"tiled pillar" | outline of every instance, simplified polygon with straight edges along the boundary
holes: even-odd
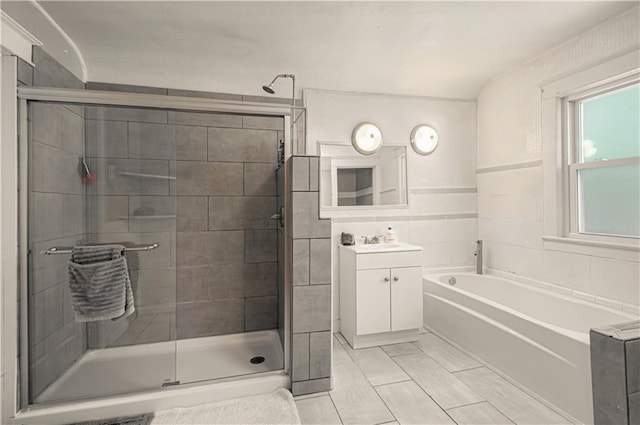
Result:
[[[320,220],[319,215],[318,157],[294,156],[287,161],[288,181],[287,193],[290,198],[288,240],[292,255],[291,267],[292,291],[292,394],[297,395],[325,391],[331,388],[331,275],[331,242],[330,237],[331,225],[330,220]]]
[[[599,329],[591,329],[590,336],[591,364],[594,412],[594,421],[595,425],[606,424],[640,424],[640,322],[636,321]]]

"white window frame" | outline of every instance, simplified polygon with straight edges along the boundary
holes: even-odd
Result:
[[[581,231],[579,227],[582,220],[580,208],[581,202],[579,198],[578,181],[578,174],[580,170],[605,168],[626,165],[640,164],[640,157],[635,157],[585,163],[581,161],[581,134],[582,118],[580,112],[580,105],[582,101],[615,92],[625,88],[640,84],[640,75],[631,75],[600,86],[566,96],[563,100],[563,109],[567,112],[563,121],[564,130],[566,134],[564,147],[568,164],[565,168],[567,176],[564,180],[568,183],[568,188],[564,191],[567,195],[564,204],[568,211],[568,216],[566,220],[566,232],[569,237],[613,242],[624,241],[624,239],[639,239],[638,237],[627,235],[600,234]]]
[[[613,84],[620,84],[626,78],[632,79],[640,77],[640,49],[634,48],[601,61],[541,83],[541,131],[543,147],[543,245],[544,249],[594,256],[625,261],[638,262],[640,257],[640,242],[638,238],[572,233],[571,225],[569,167],[569,144],[570,136],[575,129],[570,129],[565,125],[570,111],[568,100],[580,95],[584,96]]]

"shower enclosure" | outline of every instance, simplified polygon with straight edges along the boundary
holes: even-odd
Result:
[[[276,219],[284,204],[284,171],[276,171],[295,130],[290,124],[289,108],[275,105],[82,91],[61,96],[54,89],[48,95],[21,101],[29,121],[23,120],[23,146],[28,156],[28,277],[24,295],[21,364],[24,371],[22,405],[44,405],[147,391],[164,391],[192,383],[235,380],[285,371],[286,335],[289,295],[286,291],[283,246],[284,221]],[[83,323],[76,322],[67,278],[68,249],[79,244],[123,244],[137,311],[125,318]]]

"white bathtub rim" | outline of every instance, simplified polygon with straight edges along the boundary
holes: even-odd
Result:
[[[539,280],[492,268],[484,267],[483,270],[485,275],[492,275],[500,277],[507,280],[545,289],[557,294],[561,294],[570,297],[574,300],[588,301],[592,305],[605,306],[617,312],[620,311],[633,315],[635,320],[640,319],[640,304],[631,303],[588,293],[554,283]],[[475,273],[476,269],[475,266],[453,266],[449,267],[431,267],[423,268],[423,276],[430,275],[437,275],[459,273]]]
[[[425,324],[424,327],[430,332],[442,339],[467,355],[485,367],[498,375],[516,387],[569,421],[571,423],[577,425],[583,425],[583,422],[577,419],[545,398],[539,395],[505,373],[488,363],[486,361],[467,350],[443,334]]]
[[[583,301],[588,301],[590,305],[594,305],[603,306],[617,312],[622,311],[628,314],[633,314],[636,320],[640,317],[640,305],[613,299],[580,291],[572,288],[549,282],[542,281],[535,279],[518,275],[500,270],[499,269],[485,269],[485,273],[497,276],[507,280],[511,280],[519,283],[549,290],[555,293],[559,293],[566,296]]]
[[[490,306],[526,320],[577,341],[589,345],[589,336],[588,332],[578,332],[551,324],[521,312],[505,305],[463,289],[450,285],[444,283],[439,280],[442,277],[450,275],[451,273],[423,275],[423,278],[434,284],[444,287],[457,293],[480,301]],[[629,313],[591,302],[573,297],[547,289],[493,275],[486,276],[482,275],[478,277],[493,278],[498,279],[521,287],[530,290],[554,297],[563,299],[569,302],[583,305],[619,315],[628,318],[629,321],[638,319]],[[424,291],[427,296],[431,295]],[[472,273],[473,276],[478,276]]]
[[[545,282],[513,275],[495,270],[491,269],[483,275],[478,275],[474,272],[461,272],[459,273],[482,277],[487,277],[496,278],[503,281],[538,292],[554,296],[574,303],[583,305],[603,311],[620,315],[627,317],[631,320],[639,320],[634,314],[622,309],[615,308],[580,297],[573,296],[572,293],[582,293],[582,292]],[[431,273],[422,276],[423,278],[436,277],[440,277],[456,273],[441,273],[435,274]],[[442,285],[444,286],[459,290],[455,285]],[[469,291],[461,290],[466,294],[470,293]]]

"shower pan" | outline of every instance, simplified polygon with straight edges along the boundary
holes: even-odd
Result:
[[[221,384],[237,386],[238,382],[275,377],[275,386],[288,386],[288,295],[283,260],[280,222],[269,220],[284,203],[284,173],[277,172],[279,146],[290,144],[290,108],[277,105],[193,99],[166,96],[45,89],[23,89],[21,93],[24,110],[22,148],[28,155],[28,276],[23,285],[25,322],[21,334],[23,382],[22,405],[39,408],[143,393],[147,401],[129,410],[145,412],[155,404],[167,408],[167,394],[178,395],[181,388],[191,391],[200,385]],[[67,281],[67,265],[73,245],[122,243],[137,310],[127,318],[77,323]]]

